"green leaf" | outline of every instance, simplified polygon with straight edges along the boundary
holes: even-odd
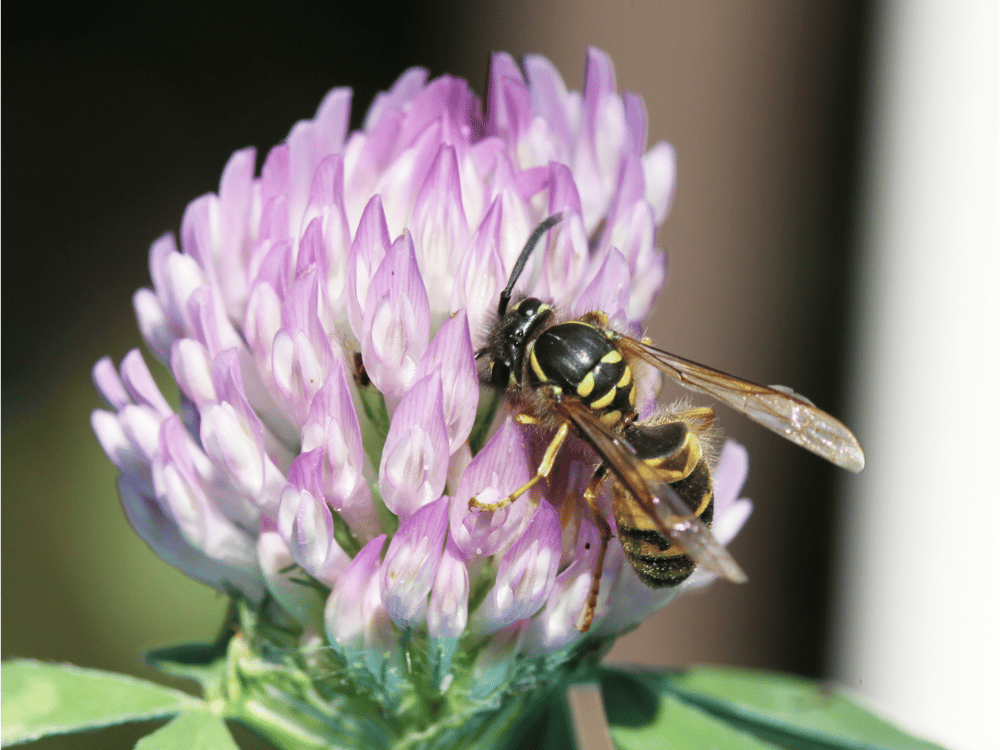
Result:
[[[199,711],[182,714],[161,728],[140,740],[135,746],[136,750],[174,750],[178,748],[193,750],[239,750],[222,719],[206,711]]]
[[[519,750],[529,746],[539,750],[566,750],[574,747],[572,720],[565,693],[555,690],[548,701],[539,701],[525,714],[520,717],[512,730],[505,735],[501,744],[496,746],[497,750]]]
[[[739,748],[747,750],[774,750],[775,746],[723,721],[703,710],[662,691],[662,682],[658,675],[646,673],[633,674],[603,669],[601,684],[612,738],[618,750],[702,750],[706,748]]]
[[[912,736],[857,704],[836,690],[803,678],[766,672],[718,667],[698,667],[678,672],[622,672],[606,669],[602,683],[606,700],[631,682],[641,687],[631,689],[636,708],[624,715],[626,725],[643,727],[647,731],[658,723],[655,719],[663,710],[661,703],[672,697],[710,720],[727,725],[731,729],[783,747],[798,750],[943,750],[940,746]],[[617,723],[624,723],[620,712]]]
[[[167,717],[184,710],[204,707],[204,702],[184,693],[126,675],[79,668],[72,665],[47,664],[32,660],[11,660],[2,665],[2,742],[4,746],[28,741],[48,735],[75,732],[133,721]]]
[[[540,745],[548,750],[556,750],[573,747],[574,742],[571,716],[565,694],[562,694],[549,702],[550,708],[547,715],[545,723],[539,726],[544,729],[544,735]]]
[[[939,745],[914,737],[851,700],[835,688],[799,677],[760,671],[730,669],[718,667],[702,667],[674,675],[668,679],[669,689],[682,698],[720,715],[751,725],[755,732],[773,737],[784,743],[805,748],[845,748],[899,750],[943,750]]]

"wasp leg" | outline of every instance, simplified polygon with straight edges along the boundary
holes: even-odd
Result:
[[[592,311],[587,313],[586,313],[579,318],[582,322],[588,323],[600,329],[605,330],[610,329],[610,319],[603,311]]]
[[[685,422],[699,435],[710,431],[714,423],[715,416],[713,408],[709,407],[695,407],[677,413],[676,417]]]
[[[605,558],[609,542],[612,535],[610,526],[596,503],[596,499],[607,473],[607,465],[602,463],[596,470],[584,492],[584,498],[591,511],[595,523],[601,536],[601,544],[594,570],[593,579],[586,607],[578,618],[576,627],[581,632],[587,632],[592,624],[596,608]]]
[[[547,478],[553,467],[556,458],[569,432],[569,422],[563,422],[550,443],[537,470],[536,474],[526,483],[508,496],[495,503],[482,503],[476,497],[472,497],[469,502],[470,508],[476,508],[480,510],[494,511],[505,507],[516,500],[540,481]]]

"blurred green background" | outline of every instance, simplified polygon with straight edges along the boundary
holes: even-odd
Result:
[[[278,6],[251,2],[87,5],[56,15],[42,5],[24,9],[33,19],[3,27],[5,85],[3,350],[3,657],[33,657],[149,676],[135,657],[154,645],[213,638],[226,606],[222,598],[162,564],[131,531],[119,509],[112,469],[90,431],[89,413],[101,405],[90,384],[91,364],[107,353],[116,361],[141,342],[131,310],[131,293],[148,282],[147,247],[161,232],[177,231],[186,202],[217,187],[222,168],[232,151],[253,144],[262,156],[299,119],[311,117],[326,90],[342,84],[354,88],[353,125],[358,125],[372,97],[412,64],[468,77],[481,94],[490,50],[549,55],[572,87],[580,88],[587,44],[607,49],[616,64],[620,90],[638,90],[650,110],[650,141],[673,141],[681,160],[677,201],[659,241],[671,252],[671,281],[649,330],[655,340],[673,351],[760,381],[789,383],[834,413],[843,413],[842,383],[858,107],[868,3],[772,3],[736,8],[727,3],[602,2],[369,4],[291,1]],[[728,662],[820,675],[824,669],[835,470],[727,413],[720,420],[729,433],[751,448],[751,478],[746,491],[758,509],[733,549],[753,581],[746,587],[721,586],[671,606],[620,643],[615,658],[648,663]],[[42,742],[37,747],[130,747],[145,728]]]

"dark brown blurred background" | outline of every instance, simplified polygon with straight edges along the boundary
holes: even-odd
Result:
[[[252,144],[265,153],[335,85],[353,86],[356,126],[372,97],[411,64],[468,77],[481,94],[490,50],[548,55],[573,89],[581,87],[586,45],[600,46],[615,60],[619,89],[639,92],[649,109],[650,141],[669,140],[678,150],[677,198],[659,240],[670,251],[671,278],[649,327],[654,340],[669,350],[755,380],[790,385],[836,415],[844,413],[853,198],[869,12],[866,2],[671,3],[653,0],[520,2],[438,4],[432,6],[329,3],[171,3],[167,14],[148,6],[88,8],[57,16],[42,6],[4,27],[4,200],[3,369],[4,576],[3,657],[26,656],[143,674],[135,655],[153,645],[212,637],[224,610],[223,600],[160,563],[131,532],[119,511],[112,470],[89,430],[89,412],[100,405],[89,383],[89,368],[102,354],[119,357],[141,342],[131,310],[131,293],[148,282],[147,247],[162,231],[177,230],[187,201],[216,187],[230,152]],[[621,661],[666,664],[710,661],[824,676],[837,470],[727,411],[719,414],[722,427],[752,451],[747,494],[757,508],[732,549],[752,579],[746,586],[716,584],[708,592],[677,601],[620,642],[611,656]],[[94,736],[101,746],[130,747],[140,732],[128,730]],[[46,747],[81,746],[53,739]]]

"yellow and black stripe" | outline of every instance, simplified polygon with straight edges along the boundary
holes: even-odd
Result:
[[[681,419],[654,425],[633,425],[625,429],[624,437],[636,451],[637,457],[656,470],[657,474],[668,483],[694,514],[708,527],[712,524],[714,505],[711,472],[699,438],[685,421]],[[620,540],[626,557],[639,577],[647,585],[655,588],[679,585],[695,570],[695,562],[660,532],[655,521],[626,488],[616,481],[612,489],[612,505]]]
[[[635,413],[637,388],[631,367],[603,330],[585,322],[571,321],[546,328],[530,347],[528,375],[531,386],[551,385],[560,388],[562,393],[574,394],[609,427],[615,427]]]

